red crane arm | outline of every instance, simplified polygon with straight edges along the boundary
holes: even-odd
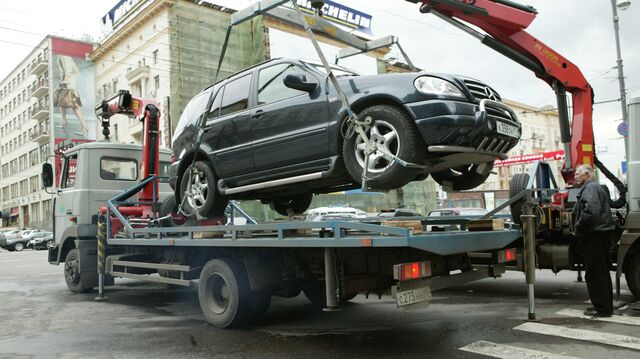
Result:
[[[535,75],[549,84],[556,91],[560,122],[561,138],[565,148],[565,163],[562,173],[566,184],[573,184],[573,173],[576,167],[581,164],[594,165],[594,147],[592,115],[593,97],[592,88],[578,67],[548,46],[525,31],[537,15],[536,9],[507,0],[407,0],[415,3],[422,2],[421,11],[434,13],[441,18],[478,38],[481,42],[533,71]],[[570,124],[566,102],[566,91],[572,94],[573,117]],[[473,25],[483,30],[484,35],[464,23]]]

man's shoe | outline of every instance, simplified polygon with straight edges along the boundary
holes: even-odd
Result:
[[[594,317],[611,317],[612,314],[610,313],[599,312],[592,307],[593,308],[588,308],[588,309],[584,311],[584,315]]]

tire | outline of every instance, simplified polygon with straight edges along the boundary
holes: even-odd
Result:
[[[313,196],[312,193],[305,193],[286,199],[276,199],[271,202],[271,208],[281,215],[289,217],[298,214],[304,213],[308,209],[311,204]]]
[[[449,169],[444,171],[436,172],[431,174],[432,178],[446,190],[449,191],[459,191],[473,189],[484,183],[491,173],[493,167],[493,163],[487,163],[483,164],[477,164],[467,165]]]
[[[177,211],[177,207],[174,194],[171,194],[161,202],[159,210],[159,217],[162,218],[168,216],[172,213],[174,213]],[[160,227],[175,227],[179,225],[170,217],[169,218],[165,218],[159,221]]]
[[[14,245],[14,250],[19,252],[22,251],[25,247],[24,243],[20,242],[16,242]]]
[[[228,203],[228,199],[217,192],[217,181],[211,168],[205,161],[198,161],[194,164],[198,172],[192,179],[192,191],[195,195],[195,206],[200,214],[204,217],[208,218],[219,217],[223,216]],[[180,182],[180,189],[183,200],[187,191],[190,171],[189,168],[183,172]],[[185,200],[183,207],[188,213],[193,213],[193,209],[188,200]]]
[[[200,275],[198,290],[198,295],[201,309],[208,322],[215,327],[222,328],[238,328],[246,326],[253,319],[253,315],[256,304],[251,302],[251,293],[245,269],[240,263],[229,259],[211,259],[204,267]]]
[[[94,288],[87,288],[82,286],[81,276],[80,271],[80,266],[78,250],[74,248],[68,252],[65,259],[64,268],[64,273],[65,281],[69,290],[76,293],[85,293],[89,292]]]
[[[636,253],[634,256],[629,259],[629,263],[625,264],[625,278],[628,286],[630,290],[633,294],[636,301],[640,301],[640,253]]]
[[[269,308],[271,303],[272,293],[268,291],[254,291],[251,295],[251,322],[259,320],[264,317],[267,312]]]
[[[403,111],[393,106],[387,105],[374,105],[363,110],[358,115],[363,118],[371,118],[373,124],[365,129],[368,136],[376,138],[387,150],[401,159],[411,163],[423,163],[426,153],[423,143],[416,130],[412,119]],[[367,172],[369,178],[367,182],[368,186],[374,189],[385,190],[400,188],[416,178],[418,172],[414,169],[406,167],[384,157],[376,151],[369,157],[369,168]],[[364,165],[364,142],[356,132],[352,137],[343,141],[343,155],[346,168],[350,175],[356,182],[361,183]]]
[[[322,309],[326,307],[326,296],[325,281],[315,280],[307,283],[303,288],[303,292],[307,298],[316,309]],[[343,305],[357,296],[358,292],[343,295],[339,301],[339,305]]]
[[[512,176],[509,183],[509,199],[514,197],[524,190],[525,190],[529,181],[529,174],[525,173],[517,173]],[[512,221],[517,224],[521,224],[521,217],[523,210],[522,208],[526,200],[522,199],[515,202],[510,205],[510,210],[512,217]]]

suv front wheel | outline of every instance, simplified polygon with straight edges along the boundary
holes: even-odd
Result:
[[[362,119],[371,121],[371,125],[365,128],[366,135],[390,153],[403,160],[412,163],[422,163],[425,157],[426,149],[421,146],[421,141],[411,120],[405,112],[393,106],[387,105],[375,105],[365,109],[357,115]],[[417,173],[415,169],[405,167],[377,151],[370,154],[367,168],[368,186],[374,189],[387,190],[399,188],[405,185],[415,178]],[[366,145],[362,137],[356,133],[350,138],[343,140],[343,152],[345,164],[349,173],[356,182],[361,182],[365,160],[365,153]]]
[[[228,203],[228,198],[224,197],[217,191],[216,180],[212,169],[205,161],[197,161],[195,164],[196,171],[190,177],[190,168],[186,169],[182,174],[180,180],[180,185],[181,197],[183,200],[183,206],[188,213],[193,213],[194,208],[204,217],[210,218],[213,217],[220,217],[224,215],[224,211]],[[189,188],[188,182],[191,181],[190,196],[184,200],[185,196],[189,196],[187,192]]]

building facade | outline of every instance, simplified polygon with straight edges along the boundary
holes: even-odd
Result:
[[[82,142],[95,139],[95,121],[92,116],[93,110],[93,98],[86,97],[88,93],[93,93],[93,69],[84,58],[93,48],[92,44],[47,35],[31,52],[0,84],[0,195],[1,227],[11,227],[52,229],[52,219],[53,204],[52,197],[42,187],[40,180],[41,164],[54,155],[54,146],[71,142]]]

